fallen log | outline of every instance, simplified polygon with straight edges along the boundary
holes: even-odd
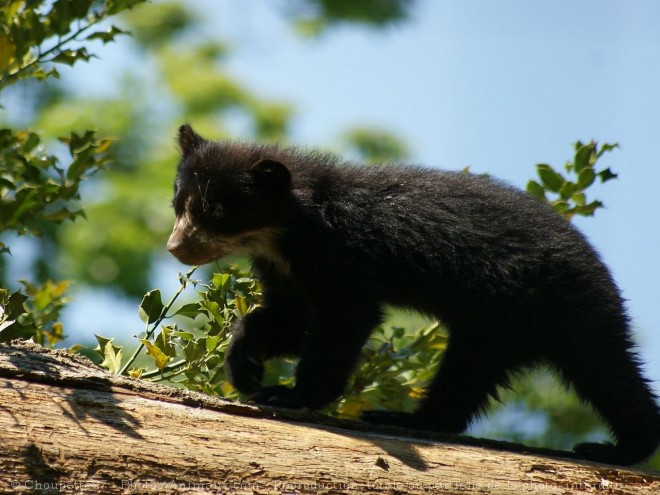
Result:
[[[629,494],[660,494],[660,474],[557,457],[554,452],[455,436],[429,435],[410,436],[398,429],[377,428],[354,421],[341,421],[305,411],[286,411],[233,402],[143,381],[112,375],[79,356],[62,351],[51,351],[26,342],[0,346],[0,493],[88,493],[92,494],[171,493],[304,494],[310,493],[383,494],[508,494],[523,493],[563,495],[586,493]]]

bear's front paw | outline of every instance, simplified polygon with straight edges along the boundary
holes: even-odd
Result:
[[[246,339],[242,339],[233,342],[228,351],[225,360],[225,365],[228,378],[234,387],[241,392],[246,393],[253,393],[259,389],[262,379],[264,371],[263,363],[255,357],[253,352],[250,352],[251,347]]]
[[[279,385],[279,386],[264,387],[250,396],[251,400],[259,404],[292,409],[299,409],[307,406],[305,399],[299,393],[295,388],[291,388]]]
[[[366,422],[376,425],[384,425],[402,427],[404,428],[415,429],[418,424],[415,420],[414,414],[410,413],[383,411],[363,411],[360,416],[360,419]]]

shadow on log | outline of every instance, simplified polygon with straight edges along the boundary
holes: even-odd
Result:
[[[552,494],[606,493],[611,494],[660,494],[660,474],[569,460],[568,454],[528,448],[519,445],[435,434],[410,436],[404,430],[378,428],[355,421],[341,421],[305,411],[288,411],[243,404],[106,373],[82,357],[25,343],[0,346],[0,493],[196,493],[283,494],[331,493],[410,494],[508,494],[517,493]]]

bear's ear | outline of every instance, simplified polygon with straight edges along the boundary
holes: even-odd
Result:
[[[181,152],[183,157],[187,157],[196,149],[206,142],[206,140],[196,133],[189,124],[184,124],[179,129],[178,139]]]
[[[287,190],[291,188],[291,174],[288,168],[281,162],[271,159],[262,159],[254,164],[250,170],[259,182],[263,184],[268,184],[270,188],[274,188],[278,190]]]

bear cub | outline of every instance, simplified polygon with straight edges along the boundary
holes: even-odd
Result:
[[[489,399],[516,371],[546,363],[597,411],[610,428],[615,444],[578,444],[574,450],[587,460],[630,465],[651,456],[660,442],[660,414],[655,397],[640,370],[623,301],[609,271],[585,237],[548,205],[525,193],[487,177],[408,166],[360,166],[321,152],[276,146],[205,140],[186,124],[179,129],[180,158],[173,197],[176,222],[166,248],[185,264],[203,264],[232,253],[247,253],[264,289],[262,305],[235,324],[225,365],[233,385],[260,403],[291,408],[318,408],[340,397],[371,330],[381,322],[383,304],[412,309],[441,320],[450,333],[448,345],[438,371],[416,413],[371,411],[362,418],[373,423],[452,433],[462,432],[486,407]],[[264,360],[278,356],[299,356],[295,387],[261,387]],[[347,284],[349,277],[360,285]]]

